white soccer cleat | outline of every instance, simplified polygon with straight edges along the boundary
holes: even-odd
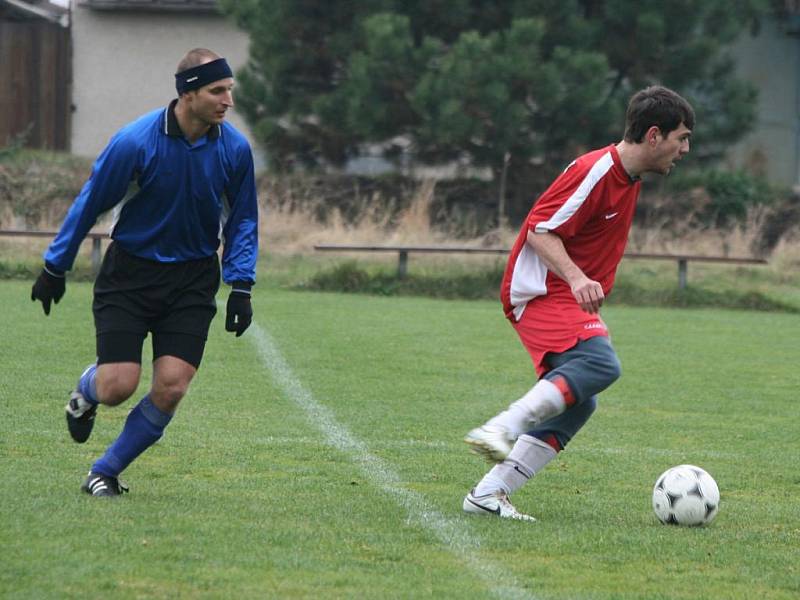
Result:
[[[496,516],[504,518],[533,522],[537,520],[532,516],[521,513],[511,504],[505,492],[500,491],[480,496],[476,496],[473,489],[465,498],[463,502],[463,509],[465,513],[487,516]]]
[[[501,426],[489,425],[484,425],[470,431],[464,439],[465,442],[471,446],[471,451],[491,462],[499,463],[503,461],[509,454],[513,446],[514,442],[507,429]]]

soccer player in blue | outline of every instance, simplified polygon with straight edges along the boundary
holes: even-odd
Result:
[[[252,321],[251,295],[258,251],[258,213],[252,152],[245,137],[223,119],[232,105],[233,74],[226,61],[211,50],[197,48],[188,52],[178,65],[175,77],[178,97],[167,106],[144,115],[117,132],[95,162],[91,175],[72,205],[58,234],[44,254],[44,267],[32,288],[31,299],[41,301],[46,316],[65,293],[65,273],[71,269],[80,244],[101,213],[114,208],[111,241],[94,286],[93,310],[96,332],[97,359],[80,377],[65,409],[70,436],[78,443],[86,442],[92,430],[98,404],[114,407],[126,401],[137,389],[141,373],[142,346],[148,333],[152,335],[153,373],[151,388],[129,414],[120,435],[92,467],[81,489],[94,496],[118,496],[128,488],[117,479],[127,466],[163,435],[201,362],[210,323],[216,313],[215,297],[220,285],[220,262],[216,253],[222,242],[221,276],[232,288],[227,302],[226,330],[241,336]]]

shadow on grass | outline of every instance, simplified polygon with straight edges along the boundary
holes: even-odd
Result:
[[[722,291],[693,286],[687,286],[684,290],[677,287],[647,288],[637,285],[635,281],[624,279],[618,279],[609,300],[611,304],[634,306],[658,306],[688,308],[708,307],[780,312],[800,313],[800,307],[771,297],[761,292],[751,290],[733,291],[728,290]]]
[[[295,285],[294,289],[368,294],[386,296],[420,296],[451,299],[498,299],[502,269],[484,270],[469,274],[445,275],[422,275],[408,274],[400,279],[395,272],[372,271],[359,267],[355,260],[340,264],[332,269],[321,271],[306,282]],[[720,291],[690,286],[682,290],[673,285],[660,287],[643,287],[630,279],[618,278],[613,292],[609,298],[609,304],[615,305],[693,308],[705,307],[800,313],[800,307],[775,299],[756,291]]]
[[[498,270],[483,270],[468,274],[450,275],[408,275],[402,279],[395,274],[382,271],[371,272],[359,267],[355,261],[348,261],[340,264],[332,269],[319,272],[308,281],[297,285],[296,289],[353,293],[361,293],[386,296],[400,295],[455,299],[497,299],[502,272]]]
[[[423,275],[411,273],[401,279],[395,272],[363,269],[356,261],[347,261],[333,268],[321,271],[306,281],[293,285],[290,289],[367,294],[385,296],[416,296],[446,299],[489,300],[499,301],[499,291],[503,269],[481,269],[471,273]],[[754,290],[714,290],[696,286],[689,286],[682,290],[673,284],[641,286],[634,277],[623,276],[617,278],[614,289],[608,300],[609,305],[691,308],[722,308],[779,312],[800,314],[800,307]],[[32,284],[42,268],[32,263],[7,263],[0,260],[0,279],[29,280]],[[94,277],[89,265],[77,267],[68,274],[71,281],[93,281]]]
[[[0,280],[8,280],[12,279],[19,280],[27,280],[34,281],[41,271],[42,267],[41,263],[8,263],[0,261]],[[68,276],[70,281],[75,281],[88,282],[94,280],[94,275],[91,267],[79,265],[69,272]]]

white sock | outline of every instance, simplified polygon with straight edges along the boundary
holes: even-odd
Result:
[[[509,492],[506,482],[495,474],[496,464],[481,480],[476,486],[474,492],[474,496],[482,496],[500,491],[502,491],[509,495]]]
[[[510,495],[520,488],[532,477],[543,469],[557,454],[556,450],[548,444],[532,436],[521,434],[508,456],[503,462],[496,465],[488,472],[475,488],[475,495],[480,496],[501,491]]]
[[[501,426],[508,430],[515,439],[529,430],[534,426],[562,413],[566,407],[564,396],[555,384],[545,379],[541,379],[522,398],[511,404],[507,410],[502,412],[488,421],[486,425]]]

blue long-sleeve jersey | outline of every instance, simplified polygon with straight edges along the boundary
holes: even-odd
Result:
[[[118,131],[95,162],[91,175],[74,201],[57,236],[44,254],[45,262],[64,272],[71,269],[80,244],[101,213],[115,208],[111,237],[129,254],[160,262],[179,262],[212,256],[223,240],[222,273],[224,282],[255,282],[255,268],[258,251],[258,213],[252,153],[245,137],[228,123],[212,126],[208,133],[191,146],[183,135],[174,114],[175,100],[168,107],[150,112]]]

